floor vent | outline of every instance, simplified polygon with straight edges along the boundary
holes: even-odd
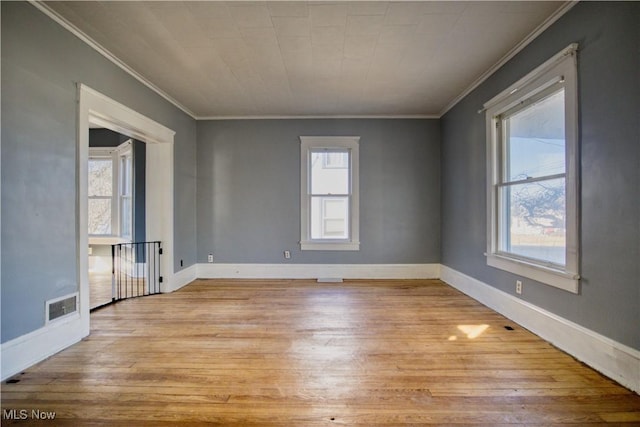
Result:
[[[78,293],[74,293],[66,296],[50,300],[46,302],[46,317],[47,323],[61,318],[77,312],[78,308]]]

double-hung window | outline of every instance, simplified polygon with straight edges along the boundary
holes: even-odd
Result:
[[[132,181],[133,172],[131,139],[117,147],[112,148],[90,147],[89,152],[88,175],[88,235],[94,238],[99,237],[132,239],[133,200],[132,193],[133,186]]]
[[[576,45],[571,45],[486,104],[488,151],[488,190],[487,264],[553,286],[577,293],[579,281],[578,260],[578,170]]]
[[[359,250],[359,210],[358,169],[359,156],[358,147],[359,137],[311,137],[301,136],[301,250]]]

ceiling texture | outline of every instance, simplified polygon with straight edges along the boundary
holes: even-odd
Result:
[[[494,67],[524,44],[531,35],[557,18],[567,6],[566,2],[509,1],[501,2],[478,1],[352,2],[224,2],[57,1],[44,3],[45,8],[90,38],[194,118],[267,117],[409,117],[438,117]]]

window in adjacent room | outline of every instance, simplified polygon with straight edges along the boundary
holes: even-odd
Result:
[[[485,105],[488,131],[489,174],[488,179],[488,240],[487,263],[494,267],[573,292],[578,292],[578,245],[577,96],[576,45],[571,45]]]
[[[88,177],[88,236],[103,237],[118,237],[126,239],[132,239],[132,216],[133,212],[132,183],[132,155],[131,140],[115,148],[90,147],[89,152]]]
[[[358,147],[359,137],[300,137],[301,141],[301,250],[359,250],[359,234]]]
[[[110,153],[103,153],[97,150],[90,150],[88,169],[89,174],[88,191],[88,210],[89,214],[88,219],[89,235],[112,235],[112,232],[115,228],[112,223],[113,213],[113,179],[114,175],[113,170],[113,161]]]

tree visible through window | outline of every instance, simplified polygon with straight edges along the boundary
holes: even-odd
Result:
[[[500,187],[502,203],[509,212],[502,219],[499,228],[501,236],[499,250],[534,259],[544,261],[564,267],[565,263],[566,237],[566,195],[564,104],[564,89],[560,88],[537,101],[521,109],[503,114],[498,125],[504,138],[502,156],[505,160],[505,172]]]
[[[111,158],[94,157],[89,159],[88,170],[89,181],[88,186],[89,203],[88,204],[88,231],[89,235],[112,235],[112,212],[113,190],[113,162]]]
[[[133,200],[132,189],[132,169],[133,171],[131,141],[128,141],[116,148],[90,148],[88,167],[88,235],[93,236],[116,236],[130,239],[132,235]]]
[[[579,280],[578,267],[578,191],[579,185],[577,169],[577,76],[576,57],[577,45],[572,44],[484,105],[486,109],[489,160],[488,183],[487,264],[525,277],[577,293]]]

